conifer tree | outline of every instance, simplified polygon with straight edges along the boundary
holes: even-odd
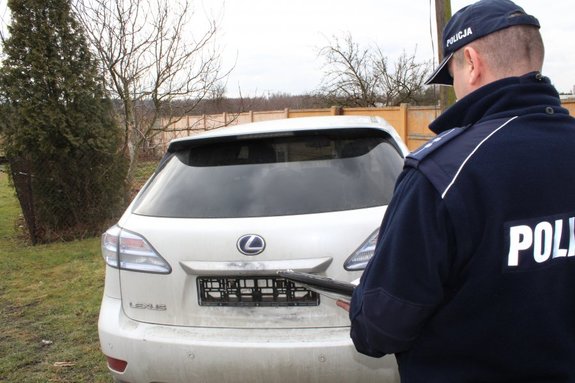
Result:
[[[99,233],[103,226],[118,210],[122,203],[125,168],[120,156],[116,155],[121,140],[110,100],[106,98],[101,85],[96,64],[88,49],[83,31],[71,12],[69,0],[8,0],[8,6],[12,15],[12,22],[8,28],[9,36],[3,43],[5,57],[0,70],[0,100],[3,104],[2,137],[5,154],[19,171],[12,169],[13,179],[33,241],[76,238]],[[16,178],[28,176],[25,189]]]

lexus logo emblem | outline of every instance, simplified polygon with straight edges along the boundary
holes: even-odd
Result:
[[[259,254],[263,252],[265,248],[265,241],[261,236],[257,235],[250,234],[240,237],[237,243],[237,247],[240,252],[245,255],[251,256]]]

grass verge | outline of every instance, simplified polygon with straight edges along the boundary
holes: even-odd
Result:
[[[43,382],[111,382],[104,358],[99,349],[97,330],[98,314],[104,281],[104,266],[99,247],[99,237],[81,241],[34,246],[25,243],[18,235],[16,224],[21,213],[12,187],[8,186],[8,176],[0,167],[0,352],[0,382]]]

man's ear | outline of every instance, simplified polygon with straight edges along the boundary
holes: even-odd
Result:
[[[467,75],[467,79],[468,83],[472,88],[476,88],[483,85],[485,74],[484,62],[481,56],[474,47],[470,46],[464,48],[464,59]]]

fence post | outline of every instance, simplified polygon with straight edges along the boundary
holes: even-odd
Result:
[[[20,205],[24,219],[32,244],[36,245],[39,241],[43,239],[37,226],[37,219],[35,209],[35,205],[36,201],[33,196],[32,173],[33,169],[29,161],[27,161],[22,158],[9,158],[9,166],[13,183]]]
[[[406,103],[401,103],[400,106],[400,122],[399,126],[398,133],[405,143],[407,144],[408,132],[408,104]]]

